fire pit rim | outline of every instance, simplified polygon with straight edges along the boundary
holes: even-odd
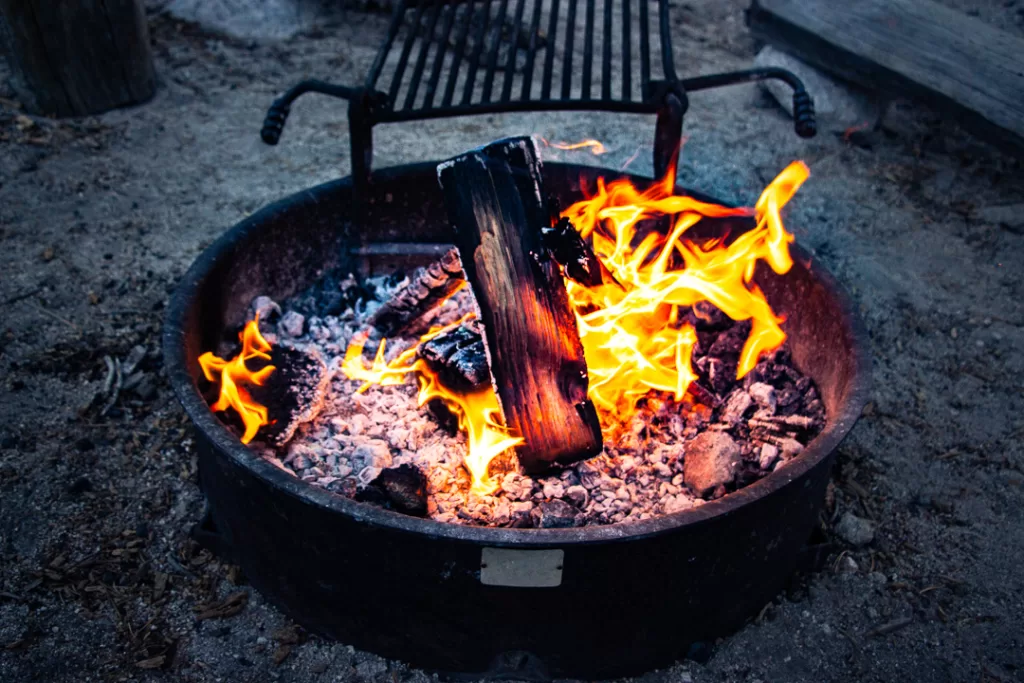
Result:
[[[352,189],[352,177],[344,177],[297,192],[270,204],[237,223],[202,252],[182,278],[171,299],[165,318],[162,338],[164,361],[171,387],[194,424],[241,468],[247,469],[279,492],[369,525],[490,546],[549,547],[639,539],[673,531],[682,526],[701,524],[719,516],[726,516],[745,505],[787,487],[832,453],[854,425],[869,395],[871,383],[871,361],[866,330],[851,304],[845,290],[823,267],[815,269],[815,278],[834,295],[851,330],[856,369],[848,399],[839,412],[828,420],[823,430],[796,459],[765,477],[719,499],[691,509],[641,520],[563,529],[517,529],[465,526],[405,515],[345,497],[299,480],[255,454],[212,412],[197,387],[188,368],[196,361],[186,357],[184,340],[186,316],[192,300],[204,279],[257,229],[276,213],[293,210],[305,202],[314,204],[344,188]],[[375,171],[375,179],[381,186],[402,176],[436,168],[437,161],[388,167]],[[814,261],[799,245],[791,244],[794,260],[810,268]],[[638,183],[649,183],[653,179],[610,169],[600,169]],[[700,200],[720,201],[692,189],[676,187]],[[579,165],[545,161],[545,166],[585,169]]]

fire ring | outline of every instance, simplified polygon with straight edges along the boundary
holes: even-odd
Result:
[[[349,177],[311,188],[268,206],[232,228],[196,260],[171,300],[164,331],[164,357],[171,385],[196,427],[200,485],[208,502],[207,516],[197,533],[223,557],[242,566],[254,587],[308,630],[420,667],[446,672],[543,671],[545,675],[602,678],[633,674],[669,664],[694,644],[731,633],[772,599],[790,576],[818,518],[835,450],[860,415],[871,384],[866,335],[838,284],[799,247],[793,247],[794,266],[784,277],[761,269],[755,276],[773,309],[785,316],[794,363],[818,385],[828,418],[826,426],[798,458],[760,481],[699,507],[642,521],[567,529],[511,529],[456,526],[388,511],[305,484],[252,454],[219,420],[198,390],[198,355],[216,344],[224,330],[244,323],[248,304],[259,293],[283,299],[308,286],[326,270],[338,267],[379,268],[399,259],[383,244],[445,244],[448,227],[434,162],[377,170],[369,196],[355,197]],[[581,198],[581,184],[593,187],[598,176],[625,175],[578,165],[546,163],[545,183],[564,205]],[[751,228],[750,218],[706,218],[695,228],[710,236]],[[641,188],[651,181],[629,176]]]

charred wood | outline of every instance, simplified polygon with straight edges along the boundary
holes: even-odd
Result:
[[[517,450],[521,464],[528,473],[542,471],[556,462],[567,463],[597,455],[602,449],[600,425],[593,404],[587,399],[588,375],[582,347],[560,270],[543,243],[542,230],[551,224],[542,184],[540,159],[530,138],[511,138],[465,154],[439,165],[438,174],[466,278],[471,284],[479,306],[493,379],[506,424],[521,435],[525,441]]]

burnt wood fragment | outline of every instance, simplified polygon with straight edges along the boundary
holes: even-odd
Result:
[[[556,462],[567,463],[596,455],[602,448],[600,427],[593,404],[587,399],[588,375],[582,347],[560,269],[543,244],[541,231],[551,223],[541,179],[541,162],[530,137],[506,139],[452,159],[438,166],[438,175],[466,277],[473,289],[480,311],[494,384],[507,425],[525,439],[516,451],[526,472],[540,472]]]
[[[414,322],[432,310],[463,286],[464,282],[458,251],[453,247],[437,261],[417,271],[411,278],[409,283],[397,292],[372,315],[368,319],[366,325],[370,330],[369,341],[378,341],[382,338],[394,336],[404,331]],[[367,344],[367,348],[376,351],[376,344]]]
[[[592,287],[609,284],[621,285],[594,252],[587,242],[574,227],[568,218],[562,217],[551,227],[543,228],[541,232],[543,244],[550,252],[552,257],[563,267],[565,275],[581,285]]]
[[[427,512],[427,479],[418,467],[406,464],[397,467],[385,469],[366,487],[357,492],[355,499],[360,501],[373,503],[409,515],[423,517]]]
[[[419,346],[419,354],[438,375],[442,383],[449,388],[467,391],[479,389],[490,384],[490,374],[483,337],[483,329],[479,321],[474,320],[430,339]]]
[[[253,399],[267,407],[270,424],[261,428],[259,434],[267,442],[276,446],[282,446],[290,440],[299,426],[314,419],[322,407],[329,382],[329,377],[326,366],[316,348],[286,344],[275,344],[270,352],[271,358],[269,364],[275,366],[276,370],[270,374],[263,386],[250,386],[249,391]]]

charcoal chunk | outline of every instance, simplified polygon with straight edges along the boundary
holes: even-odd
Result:
[[[417,467],[410,465],[402,465],[397,467],[385,469],[367,486],[356,493],[356,500],[371,503],[412,516],[424,517],[427,512],[427,479]]]
[[[466,391],[478,389],[490,384],[490,373],[482,330],[479,321],[472,321],[435,337],[420,345],[419,354],[438,375],[445,386]]]

